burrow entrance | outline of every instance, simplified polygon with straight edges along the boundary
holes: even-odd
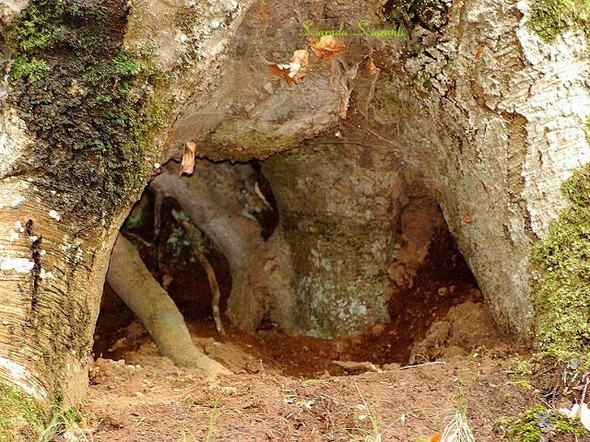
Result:
[[[354,364],[347,366],[349,361],[368,362],[377,365],[419,363],[466,352],[475,348],[492,346],[501,339],[495,329],[475,280],[448,229],[438,206],[429,197],[408,198],[400,212],[396,231],[390,233],[395,252],[388,270],[391,286],[387,308],[391,321],[374,323],[354,336],[325,339],[308,336],[295,336],[284,333],[268,318],[261,320],[254,333],[247,333],[232,325],[229,317],[221,314],[227,333],[224,337],[218,335],[211,313],[212,292],[205,271],[196,258],[191,243],[195,239],[188,237],[173,214],[183,209],[175,199],[164,197],[148,188],[131,212],[121,231],[136,247],[144,262],[160,285],[166,289],[182,313],[193,337],[206,340],[212,346],[215,341],[236,344],[266,366],[275,368],[289,375],[312,376],[322,373],[338,374],[355,369]],[[96,330],[94,352],[96,357],[133,361],[136,355],[155,350],[146,330],[106,283]],[[236,215],[253,218],[259,224],[259,233],[265,241],[273,235],[281,217],[270,184],[262,173],[258,164],[253,164],[251,175],[256,181],[251,189],[265,201],[263,209],[257,209],[245,187],[239,196],[246,212]],[[221,292],[220,309],[225,313],[232,288],[231,268],[227,260],[211,239],[204,234],[201,245],[214,269]],[[257,369],[246,363],[242,370],[249,372]],[[232,169],[232,165],[227,163],[222,167]],[[333,362],[345,362],[344,367]]]

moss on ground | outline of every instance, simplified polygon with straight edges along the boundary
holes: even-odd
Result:
[[[564,183],[563,190],[569,202],[569,206],[562,211],[557,219],[552,224],[549,235],[534,247],[532,253],[532,262],[540,274],[539,280],[534,283],[535,305],[537,320],[536,340],[538,349],[565,356],[569,352],[588,352],[590,341],[590,164],[575,172],[573,176]]]
[[[561,434],[568,434],[581,436],[588,433],[579,422],[567,418],[554,410],[550,410],[541,406],[535,406],[524,412],[517,420],[510,422],[508,431],[504,438],[512,442],[538,442],[542,440],[550,440],[549,437]]]
[[[143,159],[155,133],[167,120],[166,105],[156,98],[158,89],[162,84],[162,78],[133,52],[122,47],[127,22],[128,2],[124,0],[93,1],[71,0],[33,0],[28,8],[24,9],[7,31],[5,38],[14,53],[9,75],[11,86],[10,98],[13,105],[20,109],[28,128],[37,138],[32,148],[33,154],[21,168],[40,178],[37,183],[55,195],[65,214],[98,217],[109,216],[126,197],[143,187],[148,172]]]
[[[530,10],[531,14],[529,24],[532,30],[538,34],[545,42],[550,43],[559,35],[568,29],[575,28],[582,30],[585,34],[588,41],[590,42],[590,3],[586,0],[535,0],[531,3]]]
[[[17,440],[37,440],[39,436],[43,431],[45,422],[45,417],[41,409],[32,398],[7,383],[0,382],[0,442],[9,442]]]

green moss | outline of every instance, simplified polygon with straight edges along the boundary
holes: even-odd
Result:
[[[30,60],[25,57],[19,57],[11,64],[10,79],[14,81],[25,77],[32,82],[39,81],[45,77],[49,68],[47,64],[44,60],[39,60],[33,57]]]
[[[532,263],[541,276],[533,287],[535,294],[535,307],[537,319],[536,341],[538,349],[557,354],[566,354],[570,352],[587,352],[590,341],[590,163],[577,171],[563,186],[563,190],[570,204],[560,214],[557,220],[553,222],[548,236],[533,248]]]
[[[540,36],[545,42],[550,43],[559,35],[571,28],[581,29],[585,34],[587,39],[590,41],[590,3],[586,0],[535,0],[531,3],[530,10],[530,19],[529,24],[530,28]]]
[[[44,426],[44,415],[41,409],[32,398],[7,383],[0,382],[0,442],[8,442],[16,440],[36,440],[43,430]]]
[[[154,134],[167,121],[167,109],[156,93],[163,85],[162,78],[133,52],[121,48],[126,26],[126,0],[91,2],[76,0],[33,0],[14,22],[7,33],[7,41],[12,46],[14,60],[10,70],[12,104],[21,109],[29,130],[36,135],[32,158],[22,169],[32,169],[40,186],[47,186],[51,194],[57,194],[64,213],[98,217],[109,216],[130,193],[141,189],[148,173],[144,158]]]
[[[513,442],[539,442],[543,437],[547,438],[559,434],[581,435],[586,434],[586,430],[579,422],[569,419],[554,410],[550,411],[544,407],[540,406],[535,406],[525,412],[518,418],[510,422],[508,430],[504,437]]]

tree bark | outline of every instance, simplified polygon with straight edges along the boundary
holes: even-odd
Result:
[[[393,237],[397,224],[400,206],[405,196],[397,162],[388,153],[378,152],[350,144],[331,144],[329,139],[308,142],[306,146],[271,158],[264,163],[263,171],[271,183],[277,201],[288,243],[291,247],[296,274],[297,294],[301,307],[305,332],[315,336],[328,337],[357,335],[375,324],[389,322],[388,301],[392,291],[387,269],[393,258]]]
[[[167,165],[163,173],[154,178],[150,185],[155,191],[175,199],[191,219],[216,245],[228,260],[232,279],[232,289],[228,302],[227,314],[233,323],[244,330],[253,331],[266,316],[284,331],[293,332],[297,330],[298,312],[295,298],[294,277],[289,249],[279,225],[266,242],[261,235],[261,227],[253,216],[264,204],[254,190],[253,171],[249,165],[231,165],[223,163],[216,164],[206,161],[198,161],[193,175],[189,177],[179,177],[179,165],[173,162]]]
[[[364,37],[346,40],[347,49],[337,57],[317,65],[301,84],[292,87],[268,74],[266,61],[283,63],[309,43],[299,34],[302,19],[366,18],[385,26],[381,2],[302,2],[255,1],[191,2],[152,0],[123,1],[59,2],[58,15],[74,6],[58,33],[47,31],[54,21],[37,22],[38,30],[8,42],[7,25],[28,2],[18,0],[0,6],[1,61],[7,72],[21,62],[20,79],[3,76],[0,84],[0,378],[45,405],[59,398],[76,403],[82,394],[93,328],[109,255],[121,221],[148,178],[142,172],[179,154],[186,141],[197,140],[199,155],[215,159],[245,160],[268,157],[324,132],[338,145],[348,140],[354,128],[367,129],[364,152],[380,151],[400,160],[406,182],[425,187],[442,207],[446,220],[477,279],[497,322],[522,342],[531,342],[534,319],[530,288],[529,254],[534,243],[548,234],[551,221],[566,204],[559,187],[575,168],[590,161],[590,153],[584,132],[590,100],[587,82],[589,68],[583,35],[572,30],[548,45],[528,27],[530,1],[461,0],[436,2],[416,18],[404,41]],[[251,242],[260,232],[235,204],[236,188],[230,185],[227,194],[206,182],[210,177],[226,183],[222,166],[184,180],[165,172],[153,184],[194,210],[189,215],[229,257],[234,285],[227,314],[241,327],[252,331],[266,314],[287,331],[300,330],[298,301],[293,297],[295,276],[289,269],[290,258],[279,230],[264,244]],[[365,93],[354,77],[370,55],[381,70],[370,106],[362,102]],[[142,100],[153,91],[162,106],[149,117],[160,121],[159,142],[150,143],[153,134],[133,118],[150,107]],[[149,53],[160,75],[129,76],[139,68],[129,53]],[[95,10],[108,26],[96,26],[94,19],[75,20],[85,7]],[[39,39],[22,44],[30,36],[72,37],[52,45]],[[80,50],[80,38],[102,45],[100,51]],[[195,195],[203,195],[203,201],[219,200],[219,207],[195,205]],[[325,210],[315,220],[313,207],[306,207],[307,221],[320,225]],[[101,81],[87,82],[89,72],[72,71],[85,64]],[[122,95],[136,81],[144,83],[133,95]],[[92,214],[80,212],[80,200],[92,209]],[[373,230],[373,235],[391,235],[386,228]],[[297,221],[297,214],[286,209],[283,215]],[[48,10],[54,2],[33,2]],[[340,121],[345,110],[351,123]],[[305,195],[307,190],[287,189]],[[146,136],[126,138],[129,133]]]
[[[92,338],[98,312],[104,276],[107,270],[109,251],[117,233],[115,227],[106,228],[86,224],[81,220],[63,220],[55,207],[40,199],[41,189],[23,179],[0,179],[0,384],[8,383],[15,386],[38,404],[45,413],[58,397],[66,407],[79,403],[84,396],[87,385],[87,364],[91,360]]]

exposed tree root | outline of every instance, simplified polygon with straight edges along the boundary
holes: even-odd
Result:
[[[219,363],[208,357],[194,344],[181,314],[173,301],[168,294],[157,282],[152,276],[146,267],[134,246],[120,234],[112,251],[111,263],[107,275],[107,282],[144,325],[160,351],[163,355],[169,357],[176,365],[192,368],[199,368],[207,377],[219,374],[232,374]]]
[[[252,166],[248,165],[231,165],[227,163],[216,163],[203,160],[196,162],[194,175],[179,177],[179,165],[172,161],[163,168],[163,172],[152,180],[151,187],[157,192],[175,199],[194,224],[210,238],[224,255],[229,263],[232,280],[232,290],[228,303],[227,314],[233,324],[246,331],[254,331],[264,318],[268,318],[284,331],[293,333],[297,331],[297,308],[295,298],[295,287],[290,252],[279,225],[273,234],[265,241],[261,235],[261,228],[254,215],[268,203],[257,195]]]
[[[207,275],[212,294],[212,313],[218,333],[225,336],[225,332],[220,314],[219,304],[220,298],[220,291],[215,272],[211,264],[205,255],[199,244],[192,240],[195,232],[185,215],[174,211],[172,213],[175,219],[180,223],[191,240],[191,249],[198,259],[200,263],[205,270]]]

